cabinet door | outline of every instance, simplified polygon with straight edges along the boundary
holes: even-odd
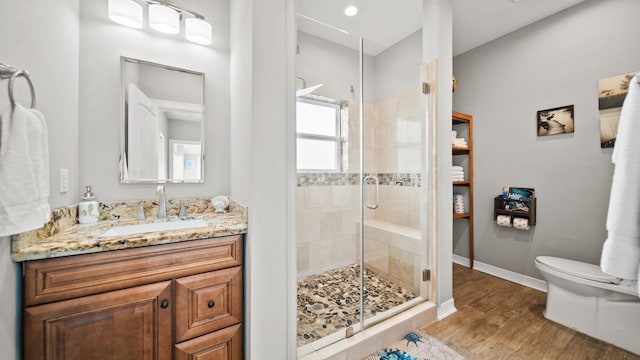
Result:
[[[238,266],[231,268],[185,277],[176,280],[176,342],[180,342],[242,322],[242,267]]]
[[[191,340],[176,345],[175,360],[238,360],[242,359],[242,327],[238,324],[206,335],[201,336]]]
[[[32,307],[25,309],[24,324],[25,328],[24,351],[25,359],[74,360],[105,360],[134,359],[154,360],[172,359],[172,281],[158,283]]]

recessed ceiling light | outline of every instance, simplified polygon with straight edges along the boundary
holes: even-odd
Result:
[[[358,9],[356,6],[352,5],[348,6],[344,9],[344,14],[349,17],[354,16],[358,13]]]

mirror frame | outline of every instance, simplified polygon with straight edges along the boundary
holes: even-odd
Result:
[[[139,183],[151,183],[155,184],[174,183],[204,183],[205,165],[205,122],[206,118],[205,95],[205,73],[190,70],[138,59],[120,56],[120,65],[121,73],[119,105],[119,134],[120,148],[119,161],[120,183],[126,184]],[[152,66],[168,70],[182,72],[187,74],[200,76],[202,81],[202,102],[203,114],[200,129],[201,160],[200,179],[133,179],[125,178],[125,164],[124,160],[126,151],[127,133],[126,123],[127,113],[126,91],[127,84],[126,63],[132,63]]]

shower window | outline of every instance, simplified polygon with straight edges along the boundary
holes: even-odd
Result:
[[[344,132],[346,119],[346,104],[332,99],[314,96],[315,97],[300,97],[297,101],[296,112],[297,144],[297,171],[316,171],[337,172],[342,170],[345,166],[344,142],[345,136]]]

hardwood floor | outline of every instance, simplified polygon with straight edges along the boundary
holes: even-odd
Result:
[[[457,312],[443,320],[435,322],[423,328],[428,333],[468,359],[623,359],[635,359],[640,360],[638,356],[555,323],[544,318],[543,313],[546,300],[545,293],[501,279],[478,271],[454,264],[453,273],[453,293]]]

